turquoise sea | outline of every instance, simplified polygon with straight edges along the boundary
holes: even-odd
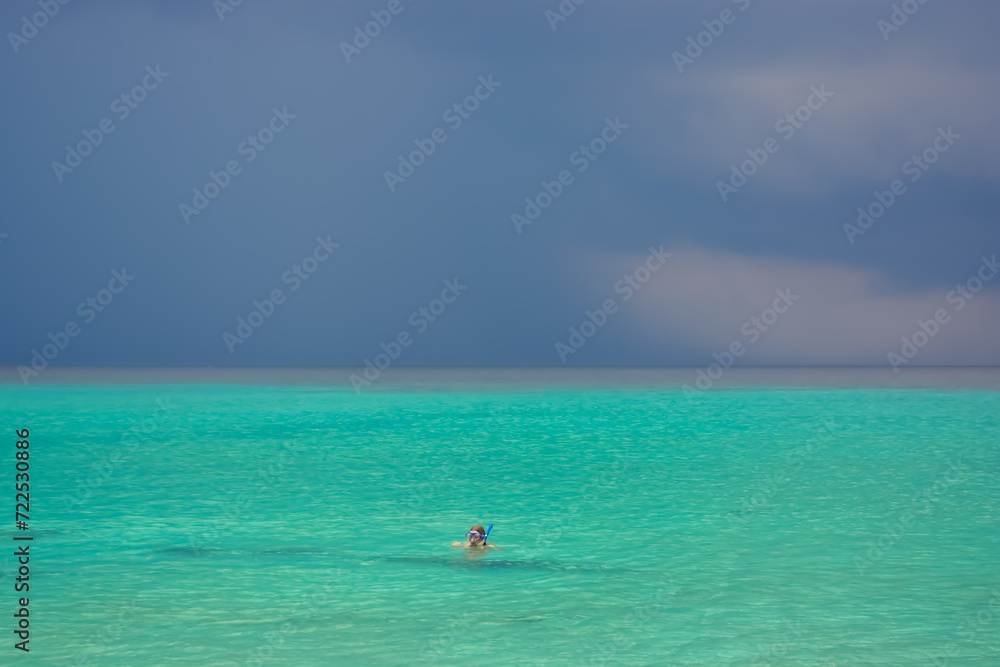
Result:
[[[341,371],[55,371],[36,386],[0,383],[0,419],[7,441],[0,479],[9,518],[0,528],[0,606],[4,623],[0,665],[389,665],[481,663],[512,665],[999,665],[1000,643],[1000,370],[731,370],[708,392],[683,391],[696,371],[404,371],[356,394]],[[30,655],[14,650],[14,538],[30,534]],[[30,428],[30,530],[14,529],[14,430]],[[477,556],[450,546],[475,524],[494,525],[490,540],[504,549]]]

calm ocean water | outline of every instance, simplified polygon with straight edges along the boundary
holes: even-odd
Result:
[[[517,665],[999,665],[1000,657],[1000,370],[879,371],[875,370],[733,370],[710,393],[683,392],[695,371],[465,372],[407,371],[356,394],[340,372],[52,371],[41,385],[0,384],[0,421],[10,441],[1,476],[11,520],[0,528],[0,601],[6,618],[0,663],[34,665],[412,665],[473,661]],[[13,523],[14,429],[31,429],[31,654],[13,650]],[[505,548],[477,558],[449,545],[475,524],[494,524],[491,541]]]

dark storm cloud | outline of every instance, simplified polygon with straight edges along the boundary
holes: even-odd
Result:
[[[813,294],[747,357],[760,363],[886,363],[886,354],[1000,247],[996,223],[999,133],[994,4],[929,2],[894,21],[892,2],[582,3],[564,21],[551,18],[559,2],[448,2],[242,3],[225,12],[206,2],[69,2],[33,33],[22,22],[41,9],[28,1],[4,6],[0,28],[13,34],[0,65],[5,94],[0,274],[5,317],[0,364],[22,365],[70,323],[81,327],[52,364],[356,365],[406,330],[417,335],[397,364],[560,364],[553,347],[631,271],[652,244],[673,250],[676,257],[569,361],[582,364],[699,364],[738,334],[742,322],[767,305],[770,291],[793,284]],[[995,363],[996,283],[990,284],[915,360],[929,363]],[[563,170],[574,178],[520,235],[510,217],[531,213],[525,199],[552,192]],[[906,189],[860,236],[845,230],[899,179]],[[456,277],[469,291],[433,321],[418,314]],[[251,335],[231,353],[223,338],[256,310],[271,312]],[[105,305],[87,306],[124,266],[136,279]],[[719,185],[755,155],[760,165],[723,202]],[[925,168],[913,164],[947,128],[960,137]],[[629,127],[599,155],[590,144],[615,117]],[[89,136],[102,141],[70,168],[66,151]],[[308,261],[321,238],[340,245],[327,261]],[[386,23],[373,38],[356,36],[373,19]],[[800,111],[823,85],[832,95]],[[273,290],[282,290],[283,302],[268,307]]]

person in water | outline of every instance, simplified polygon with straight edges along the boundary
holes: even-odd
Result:
[[[480,525],[474,525],[467,534],[468,543],[464,543],[456,541],[451,545],[455,547],[493,549],[503,549],[492,544],[487,544],[487,537],[488,531]]]

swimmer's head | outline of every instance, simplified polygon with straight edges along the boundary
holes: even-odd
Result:
[[[486,530],[480,525],[474,525],[467,534],[467,538],[471,544],[477,544],[484,543],[486,538]]]

